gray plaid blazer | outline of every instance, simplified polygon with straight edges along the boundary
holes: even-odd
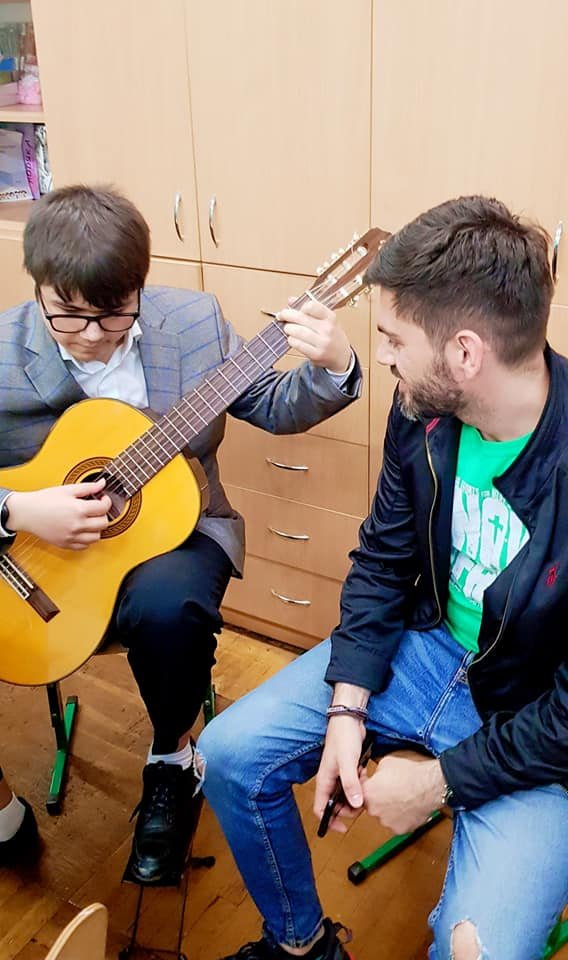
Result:
[[[0,466],[17,465],[34,456],[54,423],[67,407],[87,397],[68,368],[33,302],[28,302],[0,314]],[[160,414],[165,413],[180,397],[197,386],[204,376],[236,352],[242,341],[224,318],[216,298],[208,294],[162,287],[146,287],[142,294],[140,323],[143,333],[139,343],[151,409]],[[292,433],[304,431],[348,405],[361,394],[361,372],[358,362],[347,383],[340,389],[325,371],[306,362],[290,372],[267,371],[228,408],[231,415],[274,433]],[[219,477],[217,450],[224,434],[226,417],[223,413],[192,442],[192,454],[200,460],[209,482],[209,504],[197,527],[221,545],[231,560],[238,576],[242,573],[244,558],[244,521],[229,503]],[[9,492],[0,487],[0,500]]]

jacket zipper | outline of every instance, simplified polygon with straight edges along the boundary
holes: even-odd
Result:
[[[433,626],[437,625],[442,619],[442,611],[439,596],[436,578],[434,562],[433,541],[432,531],[434,511],[438,494],[438,483],[437,476],[434,469],[428,442],[428,437],[425,433],[425,447],[429,468],[433,479],[434,487],[434,493],[431,507],[429,515],[428,528],[429,551],[430,557],[431,571],[433,588],[438,611],[438,616]]]
[[[469,671],[474,665],[479,663],[486,658],[488,654],[492,652],[502,636],[505,627],[507,615],[509,610],[510,600],[517,576],[516,573],[508,591],[504,611],[497,634],[492,644],[478,657],[471,661],[471,662],[466,669],[466,676],[469,676]]]

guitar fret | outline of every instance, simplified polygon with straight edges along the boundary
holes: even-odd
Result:
[[[163,465],[161,459],[157,453],[149,447],[149,441],[158,442],[149,430],[148,434],[144,434],[132,444],[130,449],[137,455],[138,453],[137,445],[139,444],[145,447],[147,452],[151,456],[156,460],[159,466]]]
[[[122,458],[123,456],[127,456],[133,461],[134,465],[140,469],[144,475],[147,481],[152,478],[153,474],[146,474],[140,464],[138,464],[130,451],[131,448],[127,448],[123,452],[118,459]],[[132,475],[132,477],[136,483],[138,479],[136,471],[131,468],[128,464],[125,464],[126,468]],[[133,488],[136,489],[136,486]]]
[[[196,392],[199,398],[213,413],[216,417],[218,414],[218,412],[200,391],[202,388],[198,388]],[[210,386],[209,382],[205,380],[204,385]]]
[[[253,382],[242,369],[236,361],[234,357],[230,357],[228,362],[232,363],[239,371],[248,383],[252,383]]]
[[[225,406],[227,402],[227,398],[224,397],[222,393],[215,385],[211,380],[206,381],[207,384],[221,400]],[[217,415],[218,415],[220,411],[217,411]]]
[[[272,348],[270,344],[268,344],[260,332],[257,336],[268,348],[274,356],[279,360],[280,354]]]
[[[151,438],[158,446],[162,452],[166,454],[167,458],[169,455],[169,451],[162,444],[158,436],[160,432],[160,428],[156,427],[151,429]],[[154,456],[161,462],[157,454],[151,451]],[[142,435],[139,442],[144,442],[144,435]]]
[[[182,438],[183,442],[183,447],[187,445],[188,441],[185,435],[176,425],[173,421],[168,414],[164,415],[164,420],[173,427],[176,431],[178,435]],[[179,411],[174,408],[173,412],[177,415],[181,417],[186,426],[190,426],[189,422],[187,421]],[[192,428],[193,436],[197,436],[197,432]]]
[[[263,366],[260,362],[248,348],[246,344],[244,344],[242,348],[253,360],[261,369],[263,371],[264,371],[264,367]]]
[[[189,406],[193,413],[200,418],[205,426],[207,426],[208,422],[206,418],[202,416],[202,414],[197,410],[196,410],[191,402],[188,398],[185,398],[183,402],[188,406]]]

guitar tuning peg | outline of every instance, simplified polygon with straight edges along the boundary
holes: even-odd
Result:
[[[352,242],[354,242],[358,241],[360,236],[359,234],[355,232],[353,235],[352,240]]]
[[[357,307],[360,298],[358,294],[356,295],[355,295],[350,299],[349,304],[352,307]]]
[[[323,265],[322,267],[321,265],[316,268],[316,275],[319,276],[323,273]]]
[[[330,256],[330,261],[332,262],[336,260],[338,255],[336,252],[332,252]]]
[[[338,252],[339,256],[343,256],[345,252],[346,252],[344,248],[340,248]]]
[[[327,260],[325,263],[324,261],[323,267],[324,269],[328,269],[330,265],[330,264]]]

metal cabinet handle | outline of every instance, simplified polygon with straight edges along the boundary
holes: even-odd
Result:
[[[285,603],[304,606],[311,606],[311,600],[301,600],[287,597],[279,593],[272,588],[271,589],[271,594],[280,600]]]
[[[557,280],[557,270],[558,256],[560,244],[563,233],[563,221],[559,221],[555,232],[553,244],[552,264],[551,268],[553,280],[555,283]]]
[[[217,248],[219,243],[216,237],[214,229],[214,219],[217,202],[216,195],[212,195],[209,205],[209,229],[212,241]]]
[[[287,533],[272,527],[269,524],[268,529],[271,533],[283,538],[296,541],[306,541],[310,540],[310,536],[305,534],[293,534]]]
[[[280,469],[295,471],[307,472],[310,468],[306,465],[295,465],[287,464],[279,462],[273,460],[269,457],[266,457],[266,462],[271,465]]]
[[[181,192],[175,193],[174,206],[174,224],[177,235],[180,241],[184,243],[184,236],[180,228],[179,221],[179,215],[182,198]]]

